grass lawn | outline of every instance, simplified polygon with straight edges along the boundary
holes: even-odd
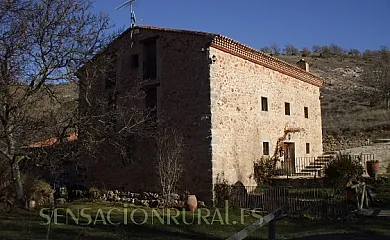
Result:
[[[189,213],[181,214],[175,218],[177,212],[172,209],[171,213],[153,210],[146,208],[137,208],[120,204],[76,202],[68,205],[62,205],[57,214],[57,224],[53,225],[49,235],[49,239],[224,239],[252,223],[257,219],[255,215],[251,216],[245,211],[229,209],[229,224],[226,224],[226,218],[225,209],[210,209],[210,216],[206,217],[207,209],[195,213],[192,225],[193,214]],[[351,221],[335,220],[331,221],[302,219],[295,219],[284,217],[277,220],[277,239],[390,239],[390,220],[368,218]],[[44,225],[49,215],[40,216],[40,210],[44,215],[49,213],[44,209],[39,209],[32,211],[24,211],[20,210],[0,216],[0,239],[46,239],[47,225]],[[246,239],[267,238],[267,228],[264,227]],[[65,208],[69,208],[67,217],[62,216]],[[124,212],[127,211],[127,224],[125,224]],[[74,214],[78,224],[72,218],[70,211]],[[113,225],[109,222],[115,223],[122,222],[118,225]],[[170,222],[166,221],[170,213]],[[149,219],[144,219],[147,213]],[[82,214],[81,209],[85,209]],[[65,223],[68,218],[68,224]]]

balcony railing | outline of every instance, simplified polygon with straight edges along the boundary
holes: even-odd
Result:
[[[283,159],[277,164],[276,169],[276,177],[306,177],[308,178],[313,177],[324,177],[324,171],[327,165],[334,157],[333,155],[324,155],[317,157],[297,157],[290,161],[287,161]],[[362,154],[358,155],[351,155],[352,159],[359,160],[366,172],[366,162],[374,160],[374,154]]]

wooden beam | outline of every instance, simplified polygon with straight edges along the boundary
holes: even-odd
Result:
[[[271,227],[271,230],[275,233],[275,221],[272,220],[274,220],[278,217],[282,215],[285,210],[285,206],[275,211],[256,221],[252,224],[246,227],[239,232],[238,232],[226,239],[227,240],[240,240],[244,239],[257,230],[269,223],[273,221],[273,226],[269,227],[269,231]],[[272,233],[271,233],[271,234],[276,235]]]

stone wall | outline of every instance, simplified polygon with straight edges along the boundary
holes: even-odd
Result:
[[[118,92],[118,103],[123,109],[135,107],[144,108],[144,99],[126,99],[126,93],[140,84],[144,86],[158,84],[158,118],[177,130],[184,136],[184,150],[183,159],[185,171],[181,184],[181,189],[197,195],[200,200],[211,200],[212,188],[218,174],[224,173],[228,181],[232,183],[239,181],[246,185],[255,185],[254,180],[249,178],[253,171],[253,162],[262,156],[262,142],[269,142],[271,156],[274,151],[278,137],[282,136],[286,128],[304,128],[305,130],[291,135],[289,141],[296,143],[296,157],[308,157],[321,155],[322,149],[321,114],[318,87],[309,83],[320,85],[322,80],[299,69],[256,52],[253,59],[261,60],[269,69],[252,61],[248,58],[241,58],[222,50],[225,45],[234,44],[234,49],[243,54],[255,51],[221,36],[204,33],[139,27],[132,35],[128,31],[108,47],[118,55],[118,63],[116,68],[117,82],[115,88],[106,91],[102,77],[92,87],[94,91],[91,100],[106,99],[111,92]],[[155,138],[136,137],[131,162],[125,166],[121,160],[119,154],[107,145],[101,146],[99,159],[83,177],[85,183],[102,186],[108,189],[119,189],[123,191],[158,191],[159,185],[156,164],[157,155]],[[157,78],[143,82],[144,42],[149,39],[156,39]],[[268,98],[268,112],[262,112],[260,104],[262,95]],[[291,116],[284,116],[284,102],[291,103]],[[139,66],[132,68],[131,59],[138,53]],[[309,119],[304,118],[304,106],[309,108]],[[311,144],[310,154],[306,154],[306,142]],[[85,102],[80,105],[88,108]],[[105,105],[99,110],[104,112]],[[80,90],[81,96],[86,91]],[[282,73],[274,69],[281,69]],[[298,76],[299,80],[291,76]]]
[[[144,100],[125,99],[125,93],[137,84],[147,85],[159,83],[158,92],[158,112],[159,120],[164,120],[165,124],[177,129],[184,138],[184,146],[183,159],[184,169],[183,178],[180,182],[181,189],[197,195],[200,200],[212,197],[210,134],[210,107],[209,63],[207,52],[203,50],[211,40],[203,36],[198,36],[189,34],[149,30],[140,28],[134,32],[132,42],[129,33],[125,34],[113,43],[109,49],[116,51],[119,58],[117,69],[117,87],[108,91],[104,89],[104,81],[100,80],[100,85],[95,88],[95,95],[106,98],[110,91],[115,91],[119,92],[118,103],[130,108],[134,106],[144,107]],[[90,168],[84,179],[85,184],[103,186],[107,189],[118,189],[126,191],[156,191],[160,190],[156,164],[156,143],[153,138],[136,137],[135,141],[132,162],[125,166],[120,159],[119,153],[114,151],[108,146],[101,146],[101,156],[97,163]],[[150,79],[143,83],[143,62],[144,56],[143,41],[149,38],[156,38],[157,72],[157,79]],[[139,63],[138,68],[131,68],[131,57],[138,53]]]
[[[224,178],[231,183],[240,181],[245,185],[255,185],[255,181],[249,177],[253,172],[253,162],[261,157],[263,153],[263,142],[269,142],[271,155],[273,154],[278,138],[283,136],[284,128],[304,128],[301,132],[291,134],[291,139],[287,141],[295,143],[296,157],[314,157],[322,154],[322,139],[320,97],[319,87],[313,85],[278,72],[233,55],[227,52],[211,47],[209,56],[215,56],[215,62],[211,65],[210,74],[212,142],[212,153],[213,181],[215,182],[218,174],[224,174]],[[268,98],[268,112],[261,111],[261,96]],[[291,115],[286,117],[284,107],[287,101],[291,104]],[[309,108],[309,119],[304,118],[304,106]],[[310,154],[306,154],[306,143],[310,143]]]

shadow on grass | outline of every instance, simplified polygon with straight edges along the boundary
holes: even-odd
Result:
[[[333,226],[333,228],[329,225],[329,232],[319,233],[312,234],[300,237],[294,237],[290,239],[305,240],[323,240],[338,239],[361,240],[366,239],[385,240],[390,239],[390,231],[389,231],[390,224],[386,221],[378,219],[371,219],[365,218],[360,220],[356,222],[352,222],[341,227]],[[385,231],[381,230],[388,229]],[[333,233],[330,231],[334,231]]]
[[[337,234],[322,234],[310,236],[292,238],[290,239],[303,240],[334,240],[338,239],[342,240],[346,239],[351,240],[362,240],[367,239],[384,240],[388,240],[390,236],[383,235],[364,233],[341,233]]]
[[[139,225],[133,224],[123,225],[85,225],[65,224],[63,225],[53,225],[52,230],[49,235],[51,239],[136,239],[219,239],[225,239],[222,237],[213,235],[214,228],[212,226],[208,226],[200,228],[198,225],[156,225],[149,224]],[[0,239],[46,239],[47,230],[47,226],[41,224],[40,220],[35,220],[28,219],[18,220],[13,219],[11,220],[0,220]],[[223,233],[223,229],[219,232]]]
[[[166,239],[209,239],[213,240],[221,239],[225,239],[246,226],[242,225],[213,225],[199,224],[185,225],[181,221],[179,225],[173,224],[148,223],[139,225],[133,223],[125,225],[106,225],[102,224],[90,225],[78,225],[70,221],[69,224],[58,225],[54,225],[49,239],[76,239],[80,240],[91,239]],[[283,217],[277,220],[277,238],[292,239],[314,239],[318,240],[339,239],[390,239],[390,222],[374,218],[360,219],[352,221],[347,221],[337,220],[333,221],[325,220],[310,220],[306,218],[299,219],[286,217]],[[0,239],[46,239],[47,226],[41,225],[43,219],[37,213],[13,215],[8,216],[4,215],[0,216]],[[267,237],[267,227],[265,226],[251,235],[248,239],[263,239]],[[142,222],[142,219],[137,218],[135,222]],[[114,218],[117,222],[120,218]],[[87,222],[80,222],[80,224]]]

